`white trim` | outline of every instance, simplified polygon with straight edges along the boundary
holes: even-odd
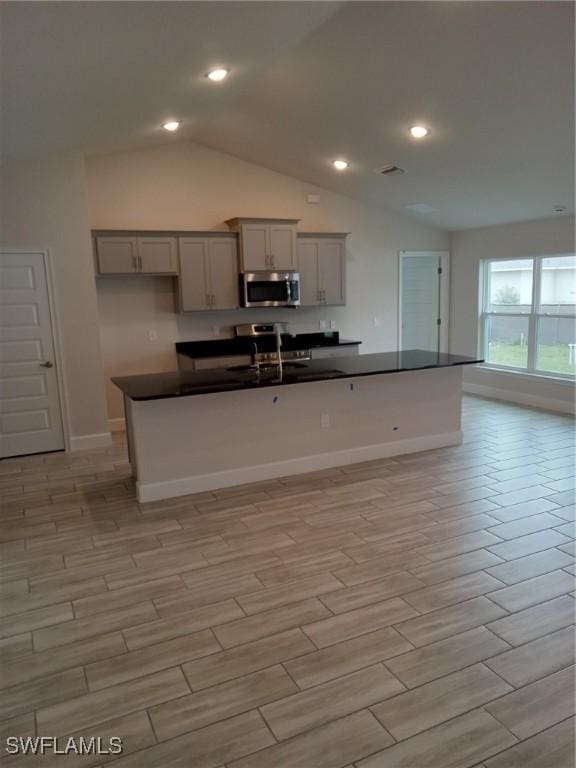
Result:
[[[517,378],[520,380],[530,381],[536,383],[551,383],[563,385],[569,385],[574,386],[576,382],[575,377],[570,375],[554,374],[546,375],[548,374],[497,366],[493,364],[484,363],[475,365],[476,369],[493,373],[503,374]]]
[[[534,395],[526,393],[484,385],[475,384],[463,381],[463,392],[493,399],[516,403],[546,410],[574,414],[576,410],[574,402],[566,401]]]
[[[143,503],[190,494],[320,470],[333,467],[347,465],[450,446],[459,445],[462,441],[462,431],[419,437],[331,452],[248,467],[244,467],[203,475],[194,476],[144,484],[140,482],[136,484],[138,500]]]
[[[126,422],[124,418],[120,417],[121,418],[108,419],[108,428],[111,433],[117,433],[126,431]]]
[[[48,303],[55,360],[56,376],[64,441],[64,449],[68,451],[73,450],[71,446],[70,425],[70,416],[68,408],[69,399],[67,393],[64,358],[62,348],[62,327],[58,310],[59,301],[57,291],[53,258],[50,248],[34,246],[28,247],[3,245],[0,248],[0,254],[36,254],[42,256],[44,263],[46,278]]]
[[[99,433],[70,437],[70,451],[75,452],[75,451],[88,450],[107,447],[111,445],[112,440],[109,432],[105,432],[103,433]]]

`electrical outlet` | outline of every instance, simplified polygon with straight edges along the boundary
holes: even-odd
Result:
[[[321,331],[325,331],[327,328],[327,324],[326,320],[320,320],[319,323],[319,328]]]
[[[321,415],[321,427],[324,428],[329,428],[330,426],[330,415],[326,413],[325,413]]]
[[[335,320],[330,320],[329,326],[331,330],[335,330],[337,328],[337,324]]]
[[[148,331],[148,339],[150,342],[154,342],[158,340],[158,334],[156,330],[153,329]]]
[[[373,319],[373,327],[376,327],[374,328],[380,327],[380,317],[376,316],[374,316]]]

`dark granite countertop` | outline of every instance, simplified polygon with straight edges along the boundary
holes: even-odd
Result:
[[[246,389],[260,389],[271,386],[284,386],[333,379],[339,379],[473,364],[483,362],[477,358],[420,350],[361,355],[294,363],[285,363],[283,381],[278,381],[276,368],[266,371],[258,378],[255,373],[240,366],[223,369],[215,369],[161,373],[112,378],[112,382],[130,399],[138,401],[180,397]]]
[[[275,336],[259,336],[257,337],[233,337],[221,339],[211,339],[176,343],[176,349],[177,353],[193,358],[203,358],[251,354],[253,344],[256,343],[260,352],[267,352],[275,350],[276,346]],[[325,331],[327,332],[305,333],[293,335],[289,334],[282,334],[282,349],[287,350],[304,350],[328,347],[358,345],[362,343],[358,341],[340,339],[338,331]]]

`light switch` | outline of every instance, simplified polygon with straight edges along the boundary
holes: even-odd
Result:
[[[158,340],[158,334],[156,330],[153,329],[148,331],[148,339],[150,342],[154,342]]]
[[[319,328],[321,331],[325,331],[327,328],[327,324],[326,320],[320,320],[319,323]]]

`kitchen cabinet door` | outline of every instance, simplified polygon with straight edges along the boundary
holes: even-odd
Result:
[[[147,274],[177,274],[177,243],[176,238],[168,237],[142,237],[138,239],[138,258],[139,272]]]
[[[320,293],[320,300],[322,304],[335,305],[345,305],[345,243],[341,240],[331,240],[327,239],[318,241],[318,286]]]
[[[292,225],[272,224],[268,228],[268,242],[269,268],[276,270],[295,270],[297,262],[296,228]]]
[[[180,257],[180,277],[179,281],[180,293],[180,311],[211,310],[211,301],[209,279],[207,268],[208,262],[208,243],[207,239],[189,238],[181,238],[179,243]]]
[[[269,257],[269,227],[265,224],[243,224],[240,229],[241,237],[242,271],[246,272],[266,270],[270,270]]]
[[[98,268],[98,272],[103,275],[110,274],[131,274],[138,271],[137,238],[133,237],[111,236],[96,237],[96,248]]]
[[[208,241],[208,256],[209,292],[212,302],[211,309],[234,309],[239,307],[239,291],[237,242],[235,238],[215,238]]]
[[[301,306],[314,306],[320,304],[320,297],[318,283],[318,242],[304,239],[298,242],[298,269],[300,276],[300,286]]]

